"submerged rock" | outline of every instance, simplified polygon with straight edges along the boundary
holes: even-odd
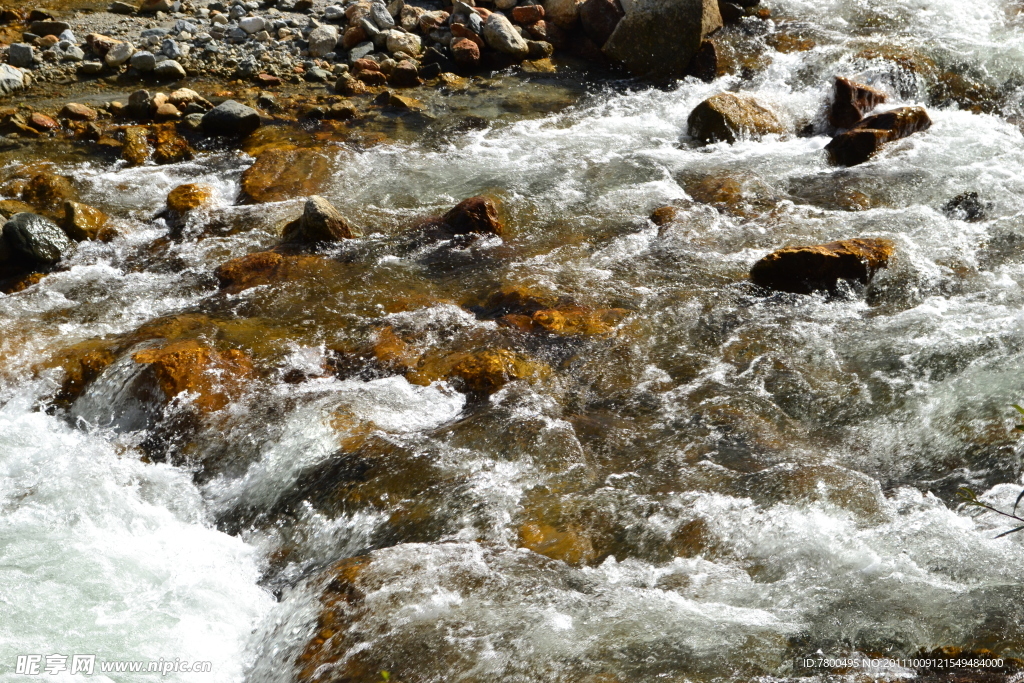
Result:
[[[259,154],[254,164],[242,174],[241,185],[243,196],[247,199],[258,203],[280,201],[297,197],[315,195],[325,187],[331,172],[329,159],[323,154],[311,149],[270,149]]]
[[[865,118],[852,129],[835,136],[825,148],[832,163],[843,166],[853,166],[867,161],[887,143],[930,128],[932,123],[926,111],[920,107],[903,107]]]
[[[637,76],[672,78],[682,77],[708,35],[722,27],[722,19],[717,0],[639,0],[624,5],[625,13],[601,50],[609,57],[621,63]]]
[[[75,244],[60,227],[45,217],[31,213],[18,213],[11,217],[3,226],[3,237],[12,249],[28,259],[31,265],[50,266],[75,253]]]
[[[985,220],[987,212],[992,208],[991,202],[982,201],[977,192],[972,191],[960,194],[947,202],[943,207],[943,213],[950,218],[967,222],[977,222]]]
[[[272,251],[265,251],[251,254],[230,260],[220,265],[214,272],[223,290],[233,294],[252,287],[286,281],[301,277],[310,273],[316,273],[328,260],[321,257],[305,255],[285,255]]]
[[[361,233],[349,223],[341,213],[329,202],[323,197],[315,195],[306,200],[302,216],[286,226],[283,236],[286,240],[306,242],[329,242],[360,237]]]
[[[63,210],[64,202],[78,199],[77,192],[69,178],[48,172],[35,175],[27,183],[22,193],[22,200],[31,205],[39,212],[54,218],[59,218]]]
[[[731,143],[741,138],[758,139],[764,135],[775,134],[784,134],[786,130],[773,110],[752,96],[727,92],[723,92],[709,98],[697,106],[688,117],[688,130],[691,137],[709,143],[724,141]]]
[[[787,247],[775,251],[758,261],[750,271],[751,280],[759,286],[779,291],[806,294],[821,290],[834,291],[840,280],[850,280],[866,285],[879,269],[886,267],[894,249],[893,243],[886,239],[864,238],[838,241],[820,245]]]
[[[840,77],[836,77],[834,86],[832,102],[829,107],[828,115],[829,121],[834,128],[851,128],[862,120],[864,115],[886,100],[885,94],[868,86]]]

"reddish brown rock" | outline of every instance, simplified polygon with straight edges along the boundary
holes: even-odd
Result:
[[[477,43],[470,39],[466,38],[460,38],[452,42],[451,49],[452,57],[456,64],[467,69],[473,69],[479,66],[481,57],[480,48]]]
[[[352,63],[351,68],[351,73],[356,74],[366,71],[379,72],[380,68],[379,64],[375,60],[367,58],[361,58]]]
[[[663,206],[653,211],[649,218],[656,226],[663,226],[675,220],[679,213],[679,208],[674,206]]]
[[[861,121],[864,115],[886,100],[886,94],[869,87],[841,77],[837,77],[834,85],[833,98],[828,111],[829,122],[836,128],[851,128]]]
[[[314,195],[308,198],[305,204],[302,216],[285,227],[283,235],[284,240],[314,243],[319,242],[331,242],[358,237],[362,234],[349,223],[345,217],[328,201],[322,197]]]
[[[482,37],[464,24],[456,23],[449,26],[454,39],[464,39],[468,39],[475,43],[481,50],[485,48],[485,43]],[[457,40],[453,40],[452,47]]]
[[[534,378],[541,378],[550,374],[550,368],[517,353],[503,349],[488,349],[480,351],[456,355],[448,360],[451,364],[450,376],[459,379],[465,388],[472,392],[490,394],[498,390],[511,381]]]
[[[825,148],[832,163],[843,166],[857,165],[868,160],[887,143],[930,128],[931,121],[926,111],[920,107],[903,107],[864,119],[851,130],[836,135]]]
[[[442,223],[448,227],[454,234],[493,234],[501,236],[505,227],[499,217],[497,202],[490,197],[478,196],[464,200],[454,207],[442,217]]]
[[[419,78],[417,66],[411,60],[403,60],[397,64],[392,72],[388,77],[388,83],[395,87],[414,87],[422,84],[422,80]]]
[[[98,113],[94,110],[84,105],[76,103],[67,103],[62,109],[60,113],[62,117],[77,121],[90,121],[94,120],[98,117]]]
[[[230,260],[222,264],[214,272],[219,281],[220,287],[229,293],[237,293],[252,287],[286,281],[314,272],[325,261],[321,257],[302,255],[282,255],[276,251],[259,252]]]
[[[544,18],[545,14],[543,5],[524,5],[512,8],[512,19],[517,23],[524,24],[531,24]]]
[[[834,291],[840,280],[850,280],[866,285],[879,269],[886,267],[894,249],[893,243],[884,239],[864,238],[838,241],[820,245],[788,247],[775,251],[758,261],[752,268],[750,274],[751,280],[759,286],[779,291],[806,294],[821,290]]]
[[[59,130],[60,126],[58,122],[51,117],[38,112],[33,112],[28,119],[28,124],[37,130],[42,131],[54,131]]]
[[[153,125],[151,141],[153,145],[153,159],[159,164],[175,163],[192,159],[194,155],[194,151],[188,143],[177,131],[173,124]]]
[[[183,340],[173,342],[162,347],[138,351],[132,356],[135,362],[149,366],[148,371],[152,373],[158,387],[169,401],[186,390],[196,395],[193,403],[202,413],[220,410],[241,393],[247,380],[251,379],[254,374],[251,362],[243,352],[233,349],[223,352],[196,340]]]
[[[350,26],[344,33],[342,37],[342,44],[345,49],[350,49],[363,42],[367,41],[368,37],[363,26]]]
[[[264,87],[272,87],[281,85],[282,81],[280,77],[266,73],[259,73],[256,78],[257,82]]]

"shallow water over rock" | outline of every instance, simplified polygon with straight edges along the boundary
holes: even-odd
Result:
[[[316,153],[316,189],[364,236],[311,248],[280,243],[284,227],[302,214],[305,196],[254,196],[241,179],[255,158],[243,152],[203,150],[188,162],[132,167],[76,152],[56,158],[45,142],[2,150],[7,182],[35,150],[74,182],[79,201],[108,213],[116,238],[90,242],[39,281],[0,299],[0,468],[4,468],[0,603],[15,606],[0,627],[0,661],[45,648],[98,652],[102,658],[211,660],[218,681],[252,681],[462,681],[778,680],[824,674],[794,664],[800,654],[908,656],[944,647],[1024,658],[1023,541],[995,516],[958,508],[955,491],[968,484],[998,508],[1011,508],[1019,492],[1020,452],[1010,405],[1024,395],[1024,184],[1018,65],[1024,49],[1024,30],[1008,3],[786,2],[771,4],[774,21],[749,19],[724,29],[719,41],[749,63],[710,84],[691,79],[664,87],[595,78],[497,75],[436,96],[417,114],[379,108],[359,136],[285,127],[250,138],[252,154],[287,143]],[[829,164],[826,100],[837,74],[881,89],[889,107],[926,106],[933,124],[850,169]],[[749,280],[750,266],[774,250],[857,238],[883,240],[894,249],[873,277],[808,295],[760,290]],[[699,102],[732,88],[772,105],[786,134],[707,145],[689,139],[686,121]],[[467,197],[493,198],[501,235],[438,230],[439,217]],[[209,186],[207,203],[180,215],[164,213],[167,193],[186,182]],[[988,85],[999,99],[974,108],[953,75]],[[954,211],[971,192],[979,212]]]

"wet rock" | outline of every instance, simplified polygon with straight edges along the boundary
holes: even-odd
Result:
[[[149,159],[153,151],[148,139],[148,131],[146,127],[142,126],[130,126],[124,130],[124,143],[121,149],[121,154],[122,158],[132,165],[136,166],[145,164]]]
[[[254,253],[224,262],[214,272],[222,289],[233,294],[252,287],[287,281],[317,272],[324,264],[325,259],[316,256],[302,255],[285,255],[272,251]]]
[[[394,69],[388,79],[389,84],[398,87],[413,87],[423,84],[419,76],[418,69],[415,63],[409,60],[402,60]]]
[[[77,241],[93,240],[108,241],[116,234],[109,226],[109,216],[100,210],[89,205],[67,200],[64,204],[64,219],[61,225],[68,236]]]
[[[209,203],[213,196],[213,187],[203,184],[185,184],[174,188],[168,195],[166,201],[167,207],[170,211],[180,214],[199,208]]]
[[[967,222],[979,222],[986,219],[986,215],[992,207],[992,203],[982,201],[977,192],[972,191],[963,193],[953,198],[943,206],[943,213],[948,217],[955,220],[961,220]]]
[[[584,31],[598,47],[602,47],[608,40],[625,14],[619,0],[585,0],[579,8],[580,21]]]
[[[665,206],[655,209],[648,218],[657,226],[661,226],[666,225],[674,221],[680,213],[679,207],[673,206]]]
[[[837,76],[834,86],[832,101],[829,108],[828,116],[830,124],[837,128],[851,128],[861,121],[864,115],[886,100],[886,94],[862,84]]]
[[[19,213],[12,216],[3,226],[3,238],[14,251],[26,258],[33,265],[47,266],[52,265],[74,253],[75,244],[60,227],[45,217],[31,213]]]
[[[0,200],[0,216],[5,219],[9,218],[15,214],[25,212],[31,213],[35,210],[32,206],[24,202],[17,200]]]
[[[325,155],[310,149],[271,149],[259,154],[254,164],[241,175],[241,186],[244,197],[256,203],[280,201],[297,197],[315,195],[325,187],[331,172],[329,160]]]
[[[452,42],[451,48],[452,58],[457,65],[466,69],[474,69],[479,66],[481,57],[480,49],[477,43],[467,38],[461,38]]]
[[[705,82],[711,82],[720,75],[718,51],[714,41],[708,40],[703,43],[685,71],[685,75],[694,77]]]
[[[560,561],[572,566],[590,565],[598,556],[589,537],[580,529],[570,524],[562,531],[544,522],[528,522],[520,527],[520,541],[522,546],[541,555]]]
[[[60,115],[69,119],[79,121],[93,121],[98,117],[98,113],[91,108],[81,104],[75,103],[67,103],[61,110]]]
[[[247,381],[254,376],[252,363],[244,353],[236,349],[223,352],[197,340],[180,340],[159,348],[146,349],[135,352],[132,357],[135,362],[147,366],[148,373],[168,401],[187,391],[194,395],[192,403],[200,412],[207,413],[222,409],[234,398],[241,394]]]
[[[60,391],[55,397],[56,403],[67,405],[80,395],[88,385],[116,360],[116,342],[100,339],[91,339],[60,350],[44,362],[36,366],[34,370],[37,374],[44,370],[59,368],[63,370],[64,376]]]
[[[28,124],[33,128],[41,132],[54,132],[60,129],[60,125],[56,120],[49,116],[38,112],[33,112],[28,119]]]
[[[26,83],[24,73],[18,68],[10,64],[0,64],[0,96],[8,95],[21,90],[26,87]]]
[[[512,23],[503,15],[499,13],[493,13],[484,21],[483,36],[488,46],[497,51],[515,58],[523,59],[529,55],[529,47],[524,39],[515,29]]]
[[[312,196],[306,201],[302,216],[286,226],[283,235],[284,239],[289,241],[312,242],[329,242],[360,237],[361,233],[351,225],[337,209],[325,199],[319,196]]]
[[[864,238],[838,241],[820,245],[791,247],[780,249],[764,257],[753,266],[750,273],[751,280],[759,286],[779,291],[806,294],[821,290],[834,291],[840,280],[850,280],[866,285],[879,269],[886,267],[894,249],[893,243],[884,239]]]
[[[486,394],[493,393],[512,381],[547,377],[550,373],[550,368],[543,364],[520,354],[504,349],[487,349],[481,351],[458,354],[448,360],[451,364],[450,377],[459,379],[462,387],[471,392]]]
[[[709,34],[723,26],[717,0],[640,0],[624,6],[625,14],[602,49],[608,57],[625,65],[634,75],[664,78],[681,77]]]
[[[887,143],[930,128],[931,121],[926,111],[920,107],[903,107],[865,118],[852,129],[835,136],[825,148],[832,163],[843,166],[853,166],[867,161]]]
[[[335,51],[335,47],[338,42],[338,31],[334,26],[328,25],[321,25],[309,33],[308,40],[309,44],[308,51],[311,57],[318,58]]]
[[[725,92],[710,97],[695,108],[688,118],[688,130],[691,137],[709,143],[724,141],[731,143],[740,138],[758,139],[765,135],[786,133],[785,128],[771,109],[752,96]]]
[[[78,194],[69,178],[51,173],[39,173],[32,177],[25,186],[22,192],[22,200],[31,205],[39,212],[57,218],[62,213],[64,202],[68,200],[77,200]]]
[[[204,131],[210,134],[242,137],[255,131],[262,124],[257,111],[233,100],[227,100],[209,111],[203,116],[202,125]]]
[[[173,124],[165,124],[152,127],[153,160],[160,164],[168,164],[193,159],[194,151],[188,143],[177,131]]]
[[[482,195],[464,200],[450,210],[441,218],[441,222],[454,234],[487,234],[502,235],[505,227],[499,217],[498,205],[494,199]]]

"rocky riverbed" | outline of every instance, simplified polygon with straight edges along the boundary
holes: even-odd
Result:
[[[1024,29],[1019,7],[1003,0],[919,3],[584,0],[178,2],[25,4],[20,0],[0,15],[0,676],[26,655],[96,654],[97,661],[210,661],[213,674],[174,670],[167,680],[266,683],[396,681],[1013,681],[1024,667],[1023,548],[1008,519],[960,505],[963,485],[997,508],[1011,510],[1022,486],[1014,404],[1024,393],[1018,366],[1024,344],[1024,136],[1021,132]]]

